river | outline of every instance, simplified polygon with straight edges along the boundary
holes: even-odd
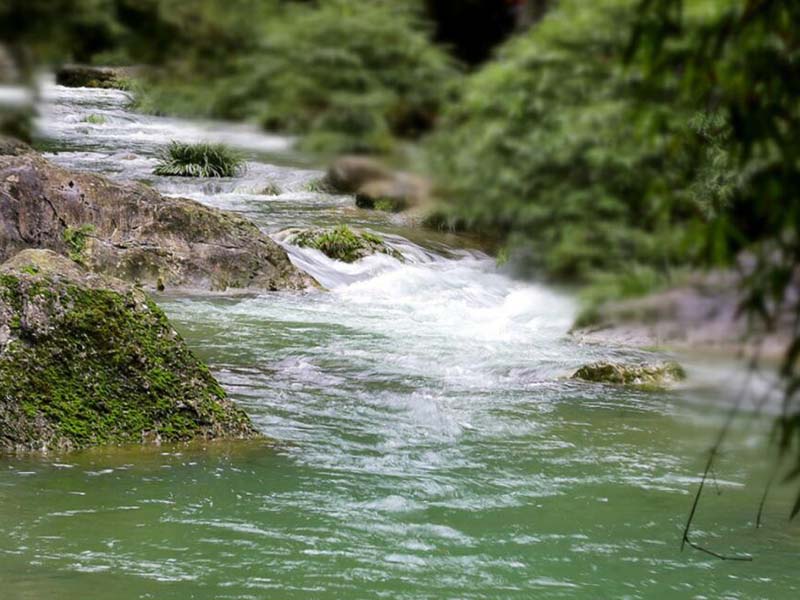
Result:
[[[204,124],[132,113],[124,92],[62,88],[49,83],[44,88],[39,127],[49,158],[67,167],[151,183],[162,191],[242,213],[272,235],[289,226],[347,223],[382,233],[406,258],[404,264],[383,254],[346,266],[311,250],[287,247],[294,262],[317,277],[329,291],[236,295],[159,295],[158,300],[193,349],[275,445],[252,443],[97,449],[72,454],[2,458],[0,466],[0,599],[210,599],[669,598],[798,598],[800,525],[786,520],[795,489],[778,485],[767,500],[761,529],[753,525],[771,460],[764,447],[771,418],[748,413],[737,420],[698,510],[693,539],[714,550],[753,558],[752,562],[724,561],[680,546],[682,531],[709,447],[744,376],[733,362],[688,360],[689,381],[670,392],[650,392],[580,383],[568,378],[577,366],[601,358],[637,359],[644,353],[577,344],[566,335],[577,307],[569,293],[512,278],[464,240],[410,229],[393,215],[354,209],[352,198],[310,191],[321,174],[292,151],[291,141],[238,125]],[[205,181],[151,176],[157,151],[171,139],[224,141],[248,153],[248,171],[237,179]],[[279,195],[259,194],[270,183]]]

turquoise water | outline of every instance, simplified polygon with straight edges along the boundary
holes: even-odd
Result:
[[[277,442],[99,449],[60,456],[4,458],[0,467],[0,599],[164,598],[263,598],[798,598],[800,527],[786,518],[794,489],[778,486],[769,497],[760,530],[753,523],[771,462],[763,446],[770,418],[748,414],[738,419],[708,485],[695,524],[694,540],[717,551],[753,557],[751,562],[721,561],[693,550],[679,551],[682,529],[711,443],[742,380],[735,363],[688,360],[690,381],[672,392],[654,393],[577,383],[567,378],[577,366],[598,358],[639,358],[639,352],[579,345],[566,336],[576,308],[571,296],[540,285],[514,280],[462,240],[415,235],[391,217],[353,210],[352,199],[307,192],[304,186],[321,174],[267,157],[284,151],[286,140],[219,126],[209,133],[249,150],[254,159],[244,178],[212,184],[151,179],[160,189],[244,213],[271,233],[293,224],[350,222],[385,233],[407,261],[375,256],[348,267],[313,252],[288,247],[294,261],[320,279],[330,291],[238,296],[163,296],[158,299],[186,339],[265,434]],[[146,180],[158,143],[200,135],[193,124],[129,114],[122,93],[48,87],[41,127],[58,163]],[[274,198],[253,193],[263,181],[278,182],[284,193]],[[80,121],[88,112],[105,112],[107,126],[88,126]]]

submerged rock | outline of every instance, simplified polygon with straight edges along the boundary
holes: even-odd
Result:
[[[154,288],[172,288],[222,290],[230,288],[299,289],[314,285],[313,280],[292,265],[283,249],[247,220],[235,214],[209,207],[188,199],[165,197],[144,184],[114,182],[97,175],[71,172],[51,163],[32,151],[0,154],[0,262],[27,248],[47,248],[69,256],[94,271]]]
[[[68,87],[80,87],[114,89],[127,89],[129,80],[139,73],[140,69],[136,67],[105,67],[75,64],[69,64],[61,66],[56,72],[56,83]]]
[[[395,172],[388,169],[375,159],[356,156],[344,156],[336,160],[328,170],[327,183],[335,191],[342,193],[355,194],[357,207],[392,212],[399,212],[416,206],[425,201],[430,194],[430,184],[426,179],[407,173]]]
[[[683,368],[677,363],[669,361],[651,364],[645,363],[633,364],[606,362],[598,362],[583,366],[574,373],[572,378],[592,382],[630,385],[653,386],[661,386],[683,380],[686,376]]]
[[[48,250],[25,250],[0,266],[0,450],[65,450],[100,444],[190,440],[194,438],[245,438],[258,436],[245,413],[233,405],[207,368],[190,351],[159,308],[142,291],[123,282],[86,271],[81,265]]]
[[[381,237],[365,231],[354,230],[344,224],[333,228],[295,229],[287,230],[281,234],[283,240],[290,244],[317,249],[330,258],[344,262],[351,263],[377,253],[383,253],[403,262],[403,255],[387,245]]]

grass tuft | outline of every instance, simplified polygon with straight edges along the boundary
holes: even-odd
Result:
[[[384,253],[402,261],[403,257],[400,253],[385,244],[384,240],[380,236],[362,231],[355,231],[346,225],[340,225],[332,228],[306,230],[297,234],[291,242],[301,247],[310,247],[318,250],[330,258],[344,262],[351,263],[377,252]]]
[[[102,115],[98,114],[91,114],[87,116],[82,120],[85,123],[96,125],[102,125],[107,122],[106,118]]]
[[[244,158],[222,144],[215,144],[203,143],[191,144],[172,141],[159,156],[159,163],[153,171],[154,175],[165,176],[204,177],[234,177],[244,169]]]

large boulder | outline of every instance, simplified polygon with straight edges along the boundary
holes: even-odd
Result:
[[[361,156],[344,156],[337,159],[329,168],[327,175],[327,184],[333,191],[355,195],[357,206],[361,208],[398,212],[415,207],[427,201],[431,190],[430,182],[423,178],[409,173],[391,171],[375,159]]]
[[[0,266],[0,451],[70,449],[101,444],[190,440],[196,438],[246,438],[258,436],[246,415],[230,402],[210,372],[191,352],[160,309],[138,288],[85,270],[81,265],[48,250],[25,250]]]
[[[12,154],[0,155],[0,262],[26,248],[47,248],[69,256],[94,271],[153,288],[172,288],[222,290],[232,288],[277,289],[301,289],[314,284],[311,278],[301,273],[292,265],[283,249],[247,220],[235,214],[215,209],[188,199],[164,197],[150,187],[136,183],[118,183],[93,174],[70,172],[19,146],[14,146]]]

